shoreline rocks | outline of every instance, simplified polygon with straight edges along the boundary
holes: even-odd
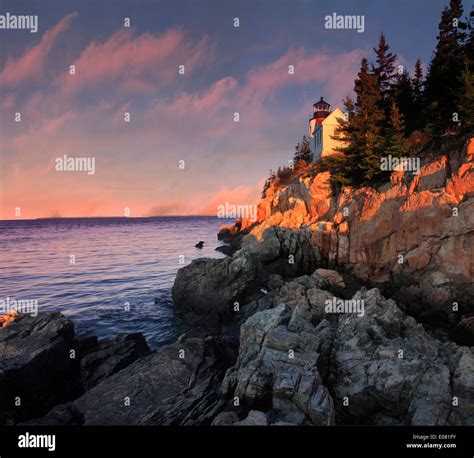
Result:
[[[21,316],[0,331],[0,406],[0,424],[11,424],[25,419],[44,414],[56,403],[64,401],[80,393],[79,370],[78,361],[70,358],[71,350],[75,350],[74,333],[74,327],[72,322],[59,313],[45,314],[40,314],[36,317],[25,315]]]

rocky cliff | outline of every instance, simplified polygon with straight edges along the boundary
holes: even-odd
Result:
[[[260,240],[264,232],[275,227],[311,231],[310,246],[320,255],[326,259],[329,265],[349,272],[362,281],[382,288],[395,296],[399,302],[415,308],[437,309],[447,313],[452,312],[453,302],[457,303],[463,312],[474,311],[474,139],[470,139],[462,151],[425,160],[418,176],[405,172],[393,172],[390,183],[378,188],[343,189],[338,195],[334,193],[329,181],[329,172],[295,178],[284,186],[277,181],[270,186],[259,206],[258,223],[249,233]]]

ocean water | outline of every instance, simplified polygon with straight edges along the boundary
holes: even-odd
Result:
[[[156,217],[152,218],[98,218],[52,219],[21,221],[0,221],[0,298],[38,300],[38,311],[59,311],[74,320],[77,337],[96,335],[100,338],[112,337],[122,332],[142,332],[153,349],[173,340],[183,331],[181,324],[173,309],[171,290],[178,269],[200,257],[224,257],[214,249],[221,244],[217,239],[217,228],[226,221],[211,217]],[[199,241],[204,241],[204,249],[197,249],[194,245]],[[71,263],[71,255],[75,257],[75,263]],[[180,259],[184,255],[184,264],[180,264]]]

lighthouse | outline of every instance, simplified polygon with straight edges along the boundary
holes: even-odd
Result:
[[[313,113],[310,117],[309,122],[309,132],[311,149],[313,156],[313,160],[316,161],[325,156],[330,155],[337,151],[343,145],[342,141],[332,139],[339,124],[338,119],[343,118],[344,114],[338,107],[332,111],[330,109],[330,104],[321,97],[319,101],[313,104]]]

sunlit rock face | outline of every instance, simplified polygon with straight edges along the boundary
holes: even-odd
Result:
[[[5,314],[0,315],[0,328],[4,328],[19,317],[19,313],[15,311],[12,311]]]
[[[277,226],[295,229],[311,229],[311,246],[328,261],[330,267],[338,266],[347,270],[362,281],[378,285],[390,285],[393,295],[405,302],[446,312],[452,311],[454,301],[467,311],[474,302],[474,138],[469,140],[462,150],[449,156],[444,155],[422,162],[419,175],[408,172],[393,172],[390,182],[376,189],[367,187],[357,189],[345,188],[336,195],[331,187],[329,172],[296,179],[285,185],[271,184],[258,208],[258,223],[249,234],[257,239],[271,227]]]

